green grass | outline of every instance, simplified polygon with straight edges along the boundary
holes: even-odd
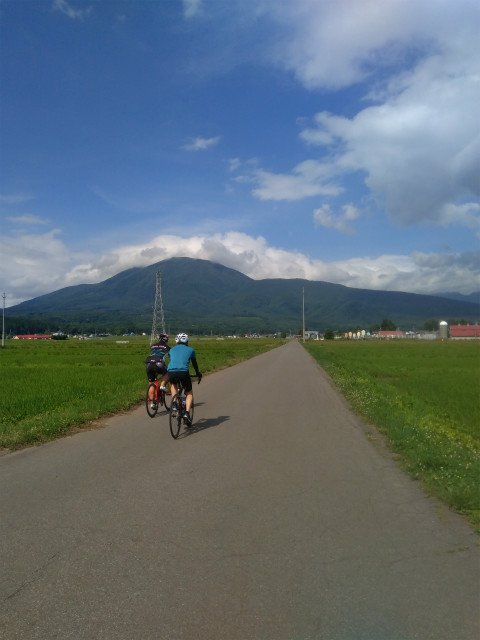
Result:
[[[11,449],[52,439],[105,415],[127,409],[143,399],[147,385],[144,361],[149,349],[149,337],[129,337],[127,343],[118,344],[116,339],[99,339],[84,341],[72,339],[65,341],[7,341],[0,351],[0,380],[2,399],[0,407],[0,448]],[[284,343],[280,340],[256,339],[221,340],[208,339],[192,339],[190,344],[195,348],[200,369],[204,374],[231,365]]]
[[[473,524],[480,526],[480,342],[421,342],[413,341],[377,342],[326,342],[305,343],[307,349],[333,379],[356,413],[386,435],[388,445],[398,456],[405,469],[429,491],[457,511],[466,515]]]

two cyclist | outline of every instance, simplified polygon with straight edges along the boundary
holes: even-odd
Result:
[[[192,382],[189,372],[189,366],[191,362],[200,383],[202,375],[199,370],[194,349],[188,346],[189,339],[188,335],[184,333],[180,333],[175,337],[176,346],[170,349],[168,354],[170,361],[168,365],[168,376],[171,386],[171,390],[172,398],[177,392],[177,383],[181,381],[186,394],[186,411],[183,417],[186,426],[191,426],[192,422],[190,412],[193,400]]]
[[[150,383],[155,382],[158,376],[161,375],[160,385],[160,389],[166,390],[165,384],[168,380],[167,366],[165,360],[171,350],[168,344],[169,338],[168,334],[161,333],[158,340],[150,346],[150,353],[145,360],[147,377]],[[154,389],[152,386],[149,398],[153,405],[155,399],[153,395],[154,393]]]

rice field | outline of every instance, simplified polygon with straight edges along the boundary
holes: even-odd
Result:
[[[424,342],[400,340],[402,341],[316,342],[305,343],[306,348],[329,374],[359,416],[385,434],[389,447],[395,452],[404,468],[430,492],[458,511],[465,514],[475,524],[480,525],[480,341],[449,341]]]
[[[11,449],[49,440],[107,414],[127,409],[144,399],[147,383],[144,360],[149,350],[149,337],[130,337],[118,339],[112,338],[85,340],[71,339],[64,341],[7,341],[4,349],[0,349],[0,448]],[[192,339],[190,343],[195,349],[202,373],[229,366],[279,345],[283,341],[271,339],[240,339],[236,340]]]

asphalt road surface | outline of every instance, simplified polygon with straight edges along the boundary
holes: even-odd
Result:
[[[296,341],[234,367],[205,377],[195,391],[197,429],[175,441],[171,437],[165,412],[150,420],[143,406],[127,414],[107,419],[105,428],[84,432],[44,445],[0,457],[0,637],[4,640],[26,639],[123,640],[479,640],[479,539],[464,520],[424,494],[418,484],[406,477],[370,429],[351,413],[324,373]]]

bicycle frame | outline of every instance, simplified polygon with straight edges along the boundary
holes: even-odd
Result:
[[[169,409],[166,397],[168,392],[160,389],[159,381],[156,378],[154,382],[150,382],[147,391],[145,399],[146,407],[147,412],[149,416],[153,418],[156,414],[160,406],[163,405],[168,413]],[[153,395],[151,392],[152,386],[154,389]]]
[[[176,390],[176,394],[172,396],[172,401],[170,409],[170,415],[169,419],[170,425],[170,431],[173,438],[177,440],[181,429],[183,421],[183,417],[186,407],[186,393],[182,381],[180,379],[174,383]],[[190,415],[193,421],[194,409],[194,403],[192,398],[192,404],[190,410]],[[191,376],[191,378],[197,377],[199,376]]]

